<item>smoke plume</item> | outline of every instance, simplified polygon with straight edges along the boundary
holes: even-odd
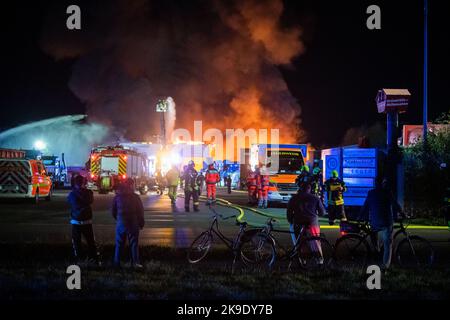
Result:
[[[295,26],[282,26],[280,20],[283,13],[283,4],[281,0],[197,1],[170,1],[120,0],[103,3],[99,5],[91,2],[80,5],[82,13],[82,31],[69,31],[55,25],[65,25],[65,15],[50,15],[42,37],[42,49],[57,59],[76,59],[69,87],[87,105],[87,112],[92,119],[110,125],[130,140],[142,140],[159,133],[159,115],[154,111],[157,100],[171,96],[177,105],[176,127],[192,130],[193,120],[203,120],[203,129],[218,128],[222,130],[229,128],[279,128],[281,140],[290,142],[304,140],[305,136],[301,127],[300,108],[295,98],[291,95],[279,70],[280,66],[290,66],[292,59],[302,53],[301,30]]]

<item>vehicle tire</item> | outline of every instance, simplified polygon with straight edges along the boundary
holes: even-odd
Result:
[[[188,251],[188,259],[189,263],[193,264],[199,262],[205,258],[209,251],[211,247],[213,239],[212,234],[208,231],[204,231],[193,241]]]
[[[261,270],[271,270],[275,263],[276,259],[276,252],[275,245],[272,238],[271,238],[265,234],[257,233],[251,236],[243,241],[240,247],[240,254],[242,262],[248,267],[255,268]]]
[[[336,241],[335,245],[334,256],[334,260],[339,267],[345,267],[354,268],[362,270],[367,265],[370,255],[371,250],[369,245],[367,241],[362,237],[356,234],[349,234],[343,236]]]
[[[139,191],[140,195],[146,195],[148,192],[148,188],[141,187],[140,189],[139,187]]]
[[[398,244],[394,252],[395,257],[399,266],[407,268],[414,268],[429,267],[433,265],[434,261],[434,250],[430,242],[422,237],[413,235],[408,238],[402,239]]]
[[[311,270],[321,270],[330,269],[334,264],[334,250],[331,244],[323,237],[314,236],[302,239],[299,244],[297,252],[292,258],[292,263],[297,265],[301,269],[310,271]]]

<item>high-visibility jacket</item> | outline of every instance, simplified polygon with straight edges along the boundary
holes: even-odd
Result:
[[[269,186],[269,175],[268,175],[261,174],[257,176],[257,184],[258,188],[262,189]]]
[[[328,205],[344,205],[343,192],[345,192],[347,189],[344,182],[338,178],[329,178],[325,183],[325,190],[327,191],[327,195]]]
[[[250,172],[247,177],[247,186],[256,186],[257,184],[257,177],[256,173],[252,172]]]
[[[220,182],[220,175],[218,171],[219,170],[213,169],[208,169],[206,172],[205,178],[205,182],[208,184],[215,184],[219,182]]]
[[[166,173],[166,177],[167,183],[169,186],[177,186],[179,183],[180,176],[180,172],[176,169],[172,168]]]
[[[185,191],[190,191],[197,190],[200,188],[199,187],[196,182],[197,180],[198,172],[194,169],[196,168],[189,168],[189,167],[184,171],[183,175],[184,187]]]

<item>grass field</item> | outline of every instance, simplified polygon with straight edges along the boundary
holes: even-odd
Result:
[[[66,287],[66,268],[70,263],[70,246],[30,245],[12,245],[0,244],[0,299],[8,299],[187,299],[380,299],[444,299],[450,297],[450,270],[441,268],[417,271],[402,270],[394,268],[381,279],[382,290],[367,290],[366,285],[366,275],[354,270],[291,273],[278,271],[272,273],[262,272],[253,272],[239,268],[235,274],[230,273],[230,253],[220,249],[213,251],[206,261],[195,265],[188,265],[185,250],[151,246],[141,248],[141,255],[145,268],[138,271],[125,266],[119,270],[111,268],[107,258],[103,267],[99,268],[82,264],[82,289],[69,291]],[[104,257],[112,257],[113,247],[102,248]]]

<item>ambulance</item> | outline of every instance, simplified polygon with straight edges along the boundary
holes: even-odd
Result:
[[[30,199],[37,204],[42,199],[49,201],[51,200],[53,187],[51,177],[47,172],[45,167],[41,160],[27,159],[24,152],[18,150],[2,149],[0,153],[1,154],[0,163],[0,198],[23,198]]]
[[[277,203],[284,204],[288,203],[293,194],[297,193],[298,187],[295,181],[301,171],[301,167],[306,163],[308,152],[308,145],[304,144],[252,144],[250,151],[250,163],[253,171],[260,165],[266,165],[266,169],[269,174],[270,181],[269,185],[268,200],[269,204]]]

